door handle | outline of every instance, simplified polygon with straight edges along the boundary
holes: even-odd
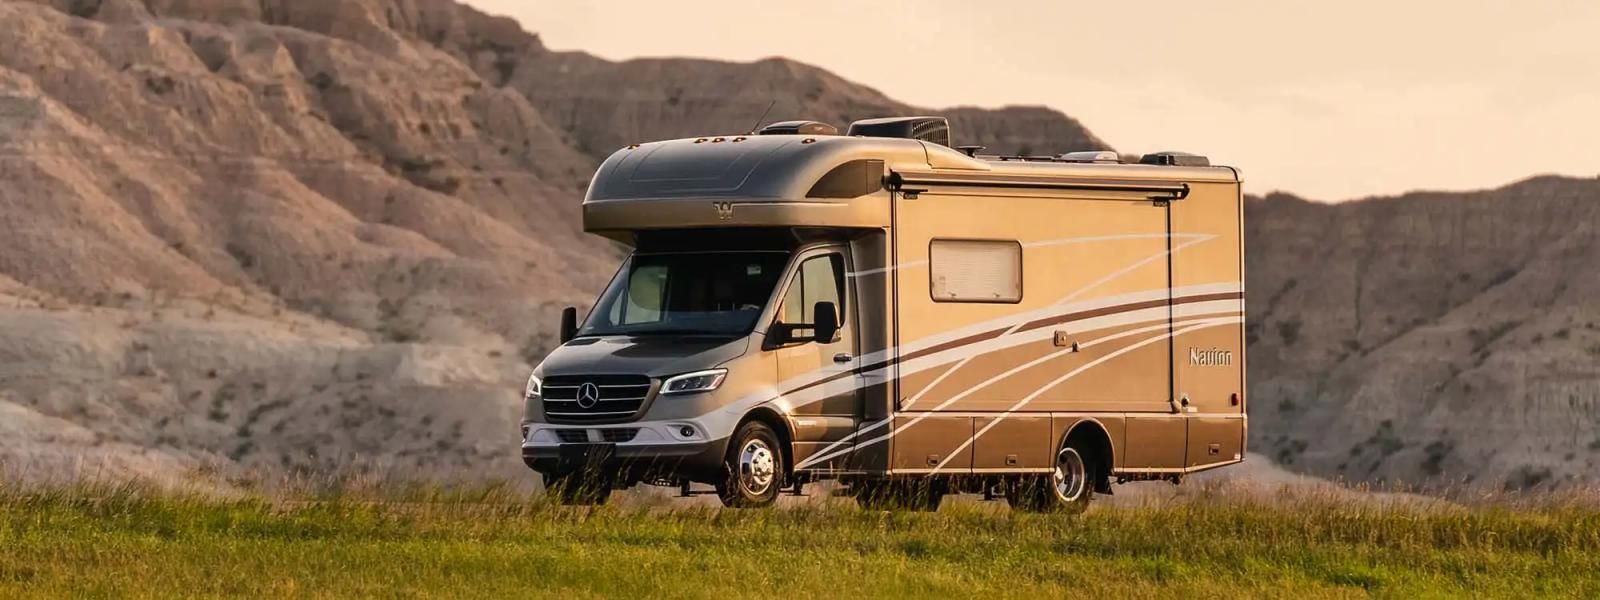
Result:
[[[837,363],[844,363],[853,360],[853,357],[850,353],[841,352],[837,353],[833,356],[833,361]]]

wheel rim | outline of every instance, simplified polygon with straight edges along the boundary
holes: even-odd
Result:
[[[776,472],[775,454],[772,449],[764,440],[753,439],[746,442],[741,449],[739,456],[738,475],[740,485],[746,493],[757,496],[764,495],[774,484]]]
[[[1087,480],[1086,469],[1081,456],[1074,448],[1068,448],[1061,451],[1059,455],[1053,479],[1056,493],[1060,499],[1068,502],[1076,500],[1085,492]]]

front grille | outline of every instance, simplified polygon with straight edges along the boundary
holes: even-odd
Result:
[[[651,382],[648,377],[640,375],[576,375],[576,376],[547,376],[542,383],[543,405],[546,415],[551,422],[586,423],[620,422],[636,417],[650,392]],[[579,401],[579,390],[586,384],[594,384],[599,395],[592,406],[583,406]]]
[[[557,429],[556,434],[561,442],[566,443],[582,443],[588,441],[587,430],[579,429]]]

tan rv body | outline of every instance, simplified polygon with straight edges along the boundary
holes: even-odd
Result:
[[[545,414],[563,401],[530,396],[524,421],[524,454],[531,467],[547,473],[562,469],[561,446],[606,443],[605,460],[649,464],[652,470],[631,476],[646,481],[711,481],[729,456],[728,437],[752,418],[769,423],[783,441],[783,481],[925,479],[990,482],[1053,472],[1069,436],[1095,464],[1100,492],[1112,481],[1172,477],[1242,461],[1246,440],[1242,200],[1238,172],[1227,167],[1086,163],[973,156],[936,144],[910,139],[807,135],[749,135],[676,140],[631,146],[616,153],[598,170],[583,206],[585,230],[636,246],[638,253],[718,252],[724,234],[731,251],[768,236],[767,251],[784,253],[784,271],[749,332],[712,351],[701,345],[650,363],[620,359],[643,338],[616,336],[579,337],[553,352],[534,376],[577,384],[589,375],[642,375],[650,382],[636,413],[609,418],[560,418]],[[838,335],[831,341],[772,340],[779,323],[797,311],[784,305],[806,259],[829,255],[844,267]],[[662,381],[676,373],[726,368],[720,387],[698,394],[662,395]],[[983,488],[956,483],[951,491]]]

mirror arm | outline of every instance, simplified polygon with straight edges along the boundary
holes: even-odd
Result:
[[[810,327],[805,325],[790,324],[779,322],[774,322],[769,327],[765,335],[764,349],[769,350],[801,344],[811,340],[807,339],[796,339],[795,332],[800,329],[804,329]]]

